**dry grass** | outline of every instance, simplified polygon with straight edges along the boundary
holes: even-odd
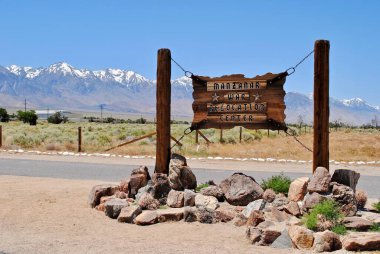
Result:
[[[3,144],[5,148],[12,149],[22,148],[31,150],[52,151],[75,151],[77,147],[77,127],[82,125],[83,135],[83,149],[87,152],[103,152],[108,148],[142,135],[155,131],[155,126],[151,124],[142,125],[138,124],[110,124],[88,123],[71,123],[56,125],[40,123],[36,126],[31,126],[17,122],[3,124]],[[306,150],[291,137],[287,137],[283,132],[271,131],[268,138],[266,130],[261,131],[243,130],[243,142],[239,143],[239,127],[229,130],[223,130],[223,144],[219,139],[220,131],[212,129],[202,131],[213,143],[209,145],[199,136],[200,144],[195,144],[195,132],[185,137],[180,141],[184,144],[181,148],[175,146],[174,150],[189,156],[205,157],[212,156],[250,158],[266,158],[308,160],[312,160],[312,153]],[[380,131],[376,130],[352,129],[345,129],[337,131],[331,131],[330,136],[330,158],[339,161],[351,161],[358,160],[367,161],[380,160]],[[154,136],[129,145],[112,150],[111,153],[134,155],[154,155],[156,138]],[[312,133],[310,132],[301,134],[298,138],[307,146],[312,148]],[[172,135],[178,139],[182,134],[187,125],[172,125]]]

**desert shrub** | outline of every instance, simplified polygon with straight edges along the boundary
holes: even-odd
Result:
[[[50,123],[55,124],[66,123],[68,120],[69,119],[60,113],[62,112],[57,112],[48,117],[47,121]]]
[[[336,227],[336,231],[337,230],[341,229],[340,222],[340,221],[343,217],[343,214],[342,214],[338,205],[335,201],[331,200],[326,200],[316,205],[309,213],[304,215],[303,217],[303,221],[306,227],[310,229],[315,231],[319,229],[320,223],[322,223],[321,219],[322,219],[331,223],[331,227],[332,229]]]
[[[41,144],[41,141],[36,139],[34,139],[31,137],[25,136],[24,135],[20,136],[14,137],[14,141],[13,139],[14,144],[15,144],[22,147],[23,148],[32,148]]]
[[[10,118],[9,114],[8,114],[6,109],[2,108],[0,108],[0,122],[9,122]]]
[[[372,205],[375,210],[379,212],[380,212],[380,201],[376,203],[375,203]]]
[[[262,180],[261,186],[264,190],[269,189],[271,189],[277,193],[282,193],[287,194],[291,183],[291,179],[283,174],[282,172],[280,175],[276,175],[271,177],[267,179]]]
[[[126,135],[124,134],[119,134],[118,137],[119,140],[125,140],[126,139]]]
[[[341,224],[338,224],[336,225],[331,228],[331,231],[337,234],[342,235],[346,234],[347,233],[347,229],[346,229],[345,225]]]
[[[243,133],[242,136],[242,140],[245,142],[249,142],[254,140],[255,139],[254,135],[252,135],[249,133]]]
[[[378,223],[374,223],[370,228],[369,231],[372,232],[380,232],[380,225]]]
[[[365,191],[363,190],[358,189],[355,194],[355,198],[357,202],[357,206],[359,209],[363,209],[367,201],[367,195]]]
[[[111,137],[110,137],[106,135],[102,135],[98,136],[98,139],[97,139],[100,145],[107,145],[111,143],[112,141]]]
[[[22,121],[24,123],[29,123],[31,125],[36,125],[38,117],[34,110],[29,110],[31,111],[19,111],[17,112],[17,116],[18,120]]]
[[[196,192],[198,192],[202,189],[210,186],[210,184],[208,183],[203,183],[199,185],[196,187]]]

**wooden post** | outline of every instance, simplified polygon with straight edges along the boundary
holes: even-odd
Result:
[[[2,147],[2,125],[0,125],[0,147]]]
[[[198,144],[199,144],[199,132],[200,131],[196,130],[195,135],[195,143]]]
[[[158,51],[157,66],[157,78],[156,101],[156,118],[157,122],[156,129],[157,133],[156,150],[156,159],[155,172],[168,174],[169,169],[170,153],[170,122],[171,92],[171,53],[169,49],[161,49]]]
[[[315,42],[314,54],[314,129],[313,152],[313,173],[317,167],[321,166],[329,169],[329,53],[330,45],[328,40],[319,40]]]
[[[82,128],[80,127],[78,127],[78,152],[82,152]]]
[[[239,140],[241,144],[242,141],[242,127],[240,127]]]
[[[220,129],[220,141],[222,144],[223,140],[223,129]]]
[[[270,134],[268,133],[270,132],[268,128],[267,131],[267,136],[269,137]]]

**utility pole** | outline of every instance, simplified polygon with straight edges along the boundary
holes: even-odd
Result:
[[[26,112],[27,105],[27,101],[25,97],[24,104],[24,112]]]

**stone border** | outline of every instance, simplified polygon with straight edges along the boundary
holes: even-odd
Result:
[[[0,152],[4,152],[12,154],[16,153],[25,154],[48,155],[72,156],[79,157],[79,156],[86,157],[110,157],[114,158],[116,157],[120,158],[135,159],[146,159],[144,158],[155,159],[156,156],[137,155],[133,156],[129,155],[121,155],[106,153],[79,153],[64,151],[66,152],[45,152],[34,150],[29,150],[18,149],[14,150],[10,149],[0,149]],[[244,158],[222,157],[210,157],[186,157],[186,159],[191,160],[220,160],[243,161],[268,162],[277,163],[307,164],[311,164],[313,160],[299,160],[285,159],[263,158]],[[367,161],[369,162],[361,161],[340,161],[330,160],[330,164],[339,165],[367,165],[380,166],[380,161]]]

